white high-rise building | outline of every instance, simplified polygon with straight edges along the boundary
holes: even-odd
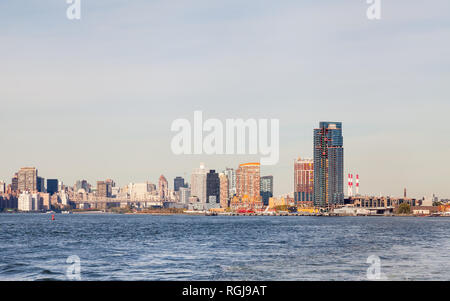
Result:
[[[191,193],[191,189],[184,187],[180,187],[179,189],[180,199],[180,203],[187,204],[189,204],[189,200]]]
[[[63,191],[62,190],[59,194],[59,195],[61,202],[62,205],[68,205],[69,203],[69,199],[68,194]]]
[[[32,211],[33,209],[33,199],[31,194],[27,192],[24,192],[20,194],[18,200],[18,210],[21,211]]]
[[[127,188],[128,194],[131,199],[143,199],[150,198],[150,196],[155,189],[155,185],[149,182],[144,182],[142,183],[130,183]]]
[[[191,196],[194,196],[198,198],[200,202],[205,203],[206,203],[206,184],[207,170],[205,167],[204,163],[201,163],[200,168],[195,168],[191,176]]]
[[[41,198],[39,193],[34,193],[31,195],[32,199],[32,210],[34,211],[38,211],[42,209]]]
[[[228,188],[229,192],[228,194],[231,199],[236,193],[236,171],[232,168],[226,168],[226,169],[224,172],[228,179]]]

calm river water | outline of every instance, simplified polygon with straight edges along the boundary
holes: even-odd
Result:
[[[367,280],[367,270],[372,265],[366,262],[370,255],[379,256],[381,279],[392,280],[450,280],[450,218],[382,217],[323,217],[187,216],[183,215],[163,216],[139,215],[88,214],[56,215],[56,220],[51,222],[49,214],[0,214],[0,280],[67,280],[66,271],[70,265],[66,261],[69,256],[75,255],[80,258],[80,275],[82,280]]]

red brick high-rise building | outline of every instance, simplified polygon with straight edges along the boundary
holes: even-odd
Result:
[[[294,196],[296,202],[314,202],[314,160],[310,159],[305,159],[297,158],[294,163]]]
[[[229,181],[227,175],[223,173],[221,173],[219,174],[220,186],[220,203],[222,208],[226,208],[228,207],[229,199]]]
[[[247,163],[243,164],[240,164],[238,169],[236,171],[236,193],[238,197],[248,196],[249,197],[260,197],[260,163]]]

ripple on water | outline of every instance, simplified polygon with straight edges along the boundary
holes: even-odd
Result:
[[[81,261],[81,280],[364,280],[369,266],[366,262],[369,255],[380,256],[383,278],[389,280],[450,280],[450,264],[448,250],[450,246],[449,219],[385,218],[344,217],[340,218],[280,217],[233,217],[173,216],[99,215],[70,215],[58,217],[57,223],[48,223],[48,216],[36,214],[0,214],[0,240],[2,244],[0,262],[0,280],[65,280],[65,272],[69,265],[65,262],[69,255],[78,255]]]

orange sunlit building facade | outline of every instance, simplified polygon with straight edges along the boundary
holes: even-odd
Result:
[[[306,203],[313,202],[314,198],[314,161],[311,159],[305,159],[297,158],[294,163],[294,197],[296,202],[301,203]]]
[[[246,163],[240,164],[236,172],[236,196],[231,201],[230,206],[232,210],[261,210],[263,206],[262,199],[260,195],[260,163]]]

